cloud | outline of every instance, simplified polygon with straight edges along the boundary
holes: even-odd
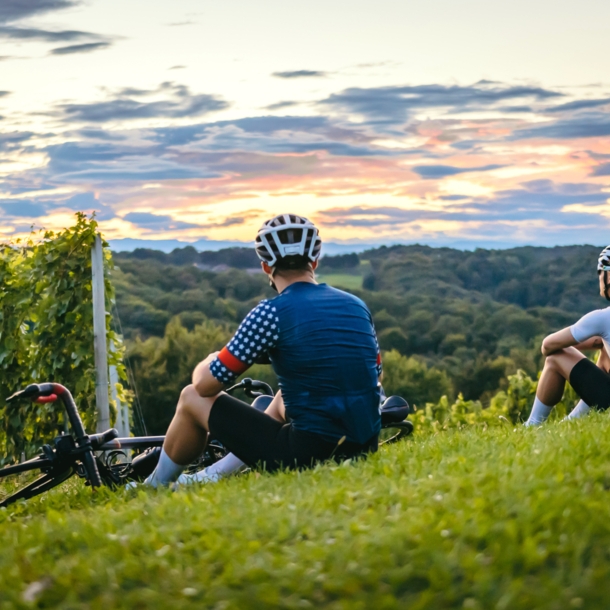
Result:
[[[111,46],[111,43],[107,42],[96,42],[92,43],[87,43],[56,48],[51,50],[51,55],[63,55],[81,53],[86,53],[107,48]]]
[[[462,141],[455,142],[451,144],[451,147],[458,150],[470,150],[476,148],[480,143],[479,141],[471,140],[460,140]]]
[[[116,235],[136,228],[116,221],[117,214],[141,228],[137,231],[161,237],[168,229],[192,238],[213,222],[224,238],[244,235],[264,217],[258,210],[252,219],[230,212],[226,202],[252,202],[252,207],[282,200],[299,202],[325,223],[329,239],[360,239],[380,241],[400,236],[429,241],[444,235],[473,242],[485,238],[546,244],[554,238],[571,241],[565,236],[594,235],[610,228],[607,215],[609,195],[599,183],[610,174],[610,156],[603,138],[575,146],[568,138],[512,144],[511,139],[533,138],[554,128],[564,134],[593,128],[597,134],[610,119],[605,106],[571,107],[555,113],[547,112],[548,106],[568,98],[544,89],[511,87],[497,83],[478,83],[470,87],[393,87],[351,90],[379,94],[382,106],[355,117],[352,103],[310,105],[315,114],[281,116],[282,109],[302,102],[279,101],[264,115],[217,121],[208,120],[210,108],[226,108],[229,102],[214,96],[200,96],[186,87],[168,81],[150,89],[133,86],[109,91],[93,102],[65,102],[48,113],[64,121],[65,131],[53,134],[52,145],[43,141],[45,135],[5,130],[0,136],[1,161],[12,163],[0,178],[0,192],[7,193],[0,214],[17,218],[22,196],[26,200],[25,214],[52,216],[55,210],[97,209],[101,218],[116,220],[104,227]],[[127,128],[121,121],[152,117],[164,119],[162,128],[134,123]],[[205,227],[193,223],[205,209]],[[356,96],[359,103],[370,103],[371,95]],[[449,180],[467,174],[467,183]],[[511,171],[492,173],[499,167],[510,167]],[[516,114],[529,108],[535,116]],[[394,115],[407,123],[394,124]],[[94,193],[104,193],[100,202]],[[452,116],[438,116],[447,110]]]
[[[189,146],[192,155],[202,151],[247,151],[274,154],[305,154],[318,151],[340,156],[360,157],[365,156],[393,156],[400,154],[395,151],[372,146],[373,135],[366,135],[361,132],[359,126],[338,126],[325,117],[285,116],[264,116],[180,127],[171,127],[154,130],[154,139],[166,146]]]
[[[437,179],[449,176],[470,172],[490,171],[504,167],[503,165],[492,164],[483,166],[467,168],[463,168],[445,165],[429,165],[415,166],[410,168],[421,177],[425,179]]]
[[[57,31],[34,28],[26,28],[10,26],[0,26],[0,38],[19,40],[31,40],[47,42],[66,42],[87,39],[97,36],[91,33],[77,30],[61,30]]]
[[[318,215],[318,220],[324,224],[342,227],[366,227],[370,228],[393,224],[402,224],[422,220],[422,218],[438,218],[442,216],[442,212],[417,209],[408,209],[386,206],[380,207],[355,206],[347,208],[333,208],[322,211]]]
[[[158,180],[181,180],[217,177],[218,173],[208,171],[204,168],[177,162],[169,158],[162,158],[163,152],[146,146],[131,146],[109,142],[103,143],[82,143],[68,142],[63,144],[50,146],[45,149],[49,160],[46,170],[56,184],[85,183],[113,183]]]
[[[36,15],[57,10],[64,9],[74,6],[80,3],[78,0],[3,0],[0,4],[0,23],[6,23],[15,21]]]
[[[271,75],[278,78],[287,79],[306,78],[319,77],[323,77],[327,76],[327,73],[322,71],[306,70],[296,70],[294,71],[289,71],[275,72]]]
[[[597,160],[601,160],[610,159],[610,154],[606,153],[606,154],[594,151],[587,150],[586,152],[591,159]]]
[[[119,92],[116,98],[107,101],[78,104],[63,104],[58,107],[58,112],[67,122],[78,121],[97,123],[152,118],[180,118],[200,116],[227,108],[229,104],[221,98],[215,95],[205,94],[191,94],[186,86],[164,83],[158,91],[128,90]],[[137,99],[162,92],[169,92],[173,99],[150,101]]]
[[[4,151],[9,150],[16,148],[24,142],[30,139],[34,134],[33,132],[22,132],[14,131],[16,132],[4,133],[0,133],[0,151]]]
[[[101,205],[100,201],[96,197],[94,193],[90,192],[85,192],[74,195],[61,203],[62,207],[68,207],[75,210],[81,210],[98,209]]]
[[[594,169],[594,170],[591,174],[591,176],[610,176],[610,163],[606,163],[600,165]]]
[[[178,221],[174,220],[170,215],[158,215],[150,213],[140,212],[132,212],[125,215],[123,219],[135,225],[145,229],[160,231],[167,230],[176,230],[192,228],[198,228],[200,225]]]
[[[340,93],[333,94],[320,102],[321,105],[360,115],[373,122],[390,123],[403,123],[416,109],[435,108],[444,108],[455,111],[470,111],[474,109],[487,108],[501,102],[513,100],[535,99],[539,101],[562,96],[560,93],[537,87],[512,86],[514,87],[494,86],[488,83],[478,83],[471,86],[451,86],[435,85],[365,88],[349,88]]]
[[[601,99],[583,100],[578,100],[546,109],[546,112],[561,112],[574,111],[593,108],[610,105],[610,98],[605,98]]]
[[[46,207],[40,203],[29,200],[0,200],[0,209],[4,214],[6,216],[20,218],[34,218],[42,216],[46,213]]]
[[[557,183],[547,178],[523,183],[522,188],[499,191],[490,199],[474,201],[464,204],[463,209],[468,210],[473,218],[491,220],[523,221],[528,220],[543,220],[568,226],[573,226],[580,222],[590,223],[598,221],[599,216],[592,214],[570,212],[563,209],[576,204],[587,207],[595,207],[605,203],[610,197],[609,193],[604,192],[599,185],[591,183]]]
[[[542,220],[569,228],[579,223],[590,224],[599,223],[599,215],[563,210],[568,206],[576,204],[593,207],[605,203],[610,194],[602,191],[599,185],[584,183],[557,183],[545,179],[522,183],[521,188],[501,191],[488,199],[472,199],[464,197],[439,197],[444,201],[461,201],[441,209],[430,207],[430,203],[422,202],[420,207],[413,209],[407,209],[391,206],[357,206],[340,208],[336,207],[321,211],[318,215],[320,222],[340,227],[371,228],[414,223],[433,220],[445,220],[461,222],[515,222],[537,220]],[[601,224],[608,224],[604,219]]]
[[[91,51],[109,47],[112,43],[110,38],[93,33],[79,30],[53,30],[30,27],[20,27],[7,24],[32,15],[77,5],[81,2],[62,0],[2,0],[0,7],[0,25],[0,39],[23,41],[34,41],[55,43],[66,42],[85,41],[79,45],[73,45],[54,49],[50,52],[57,55]]]
[[[214,223],[214,227],[224,227],[240,225],[244,224],[246,219],[241,216],[229,217],[224,220],[225,221]]]
[[[75,135],[80,138],[89,139],[98,139],[106,141],[124,141],[128,137],[124,133],[109,131],[102,129],[81,129],[76,132]]]
[[[282,101],[266,106],[265,109],[271,111],[280,110],[285,108],[292,107],[298,104],[298,102],[292,101]]]
[[[549,139],[571,139],[582,138],[603,137],[610,136],[610,115],[601,113],[592,113],[568,119],[552,122],[534,127],[515,130],[508,138],[508,140],[517,140],[542,138]]]

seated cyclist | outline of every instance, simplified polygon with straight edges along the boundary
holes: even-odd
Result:
[[[559,331],[545,338],[542,345],[542,352],[546,357],[544,368],[539,381],[533,409],[525,425],[538,425],[546,421],[553,407],[561,400],[567,379],[581,399],[566,419],[574,419],[587,414],[591,408],[606,410],[610,405],[610,313],[610,307],[588,313],[572,326]],[[610,302],[610,286],[608,275],[610,268],[610,245],[600,253],[597,269],[599,277],[600,295]],[[585,357],[581,350],[601,349],[596,365]]]
[[[192,476],[183,475],[179,482],[212,481],[243,466],[263,466],[268,472],[281,468],[302,468],[332,458],[346,459],[375,451],[378,447],[381,361],[371,315],[365,304],[357,297],[316,281],[314,274],[322,246],[318,230],[308,219],[285,213],[265,222],[256,236],[256,252],[277,296],[260,302],[245,318],[228,344],[219,352],[211,354],[194,369],[192,383],[182,391],[175,415],[169,427],[157,468],[145,482],[153,486],[168,484],[178,478],[183,469],[204,451],[209,434],[233,452],[218,463]],[[266,357],[270,361],[277,376],[280,389],[264,413],[225,393],[223,389],[257,361]]]

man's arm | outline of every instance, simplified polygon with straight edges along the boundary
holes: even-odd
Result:
[[[594,336],[579,342],[573,337],[571,329],[568,327],[550,335],[543,340],[542,347],[542,353],[547,356],[560,350],[566,347],[572,346],[580,351],[593,350],[598,350],[603,348],[603,343],[602,338],[598,336]]]
[[[542,353],[547,356],[569,346],[576,346],[578,350],[595,349],[599,349],[603,347],[602,338],[609,339],[608,334],[610,307],[602,310],[597,310],[585,315],[573,325],[548,336],[544,340],[542,346]]]
[[[574,347],[580,351],[593,350],[598,350],[603,349],[604,346],[602,338],[598,336],[595,336],[576,344]]]
[[[228,384],[233,382],[251,366],[261,356],[268,353],[275,346],[279,336],[279,322],[276,309],[272,302],[264,300],[259,303],[245,318],[230,341],[221,351],[210,355],[205,360],[198,364],[193,373],[193,384],[198,393],[202,396],[215,396]]]
[[[557,352],[564,348],[577,345],[578,342],[574,338],[570,329],[571,328],[565,328],[548,336],[543,340],[541,350],[545,357]]]
[[[217,356],[219,352],[214,352],[196,366],[193,372],[192,378],[192,382],[196,390],[200,396],[205,397],[214,396],[223,390],[224,384],[217,380],[210,371],[210,364]]]

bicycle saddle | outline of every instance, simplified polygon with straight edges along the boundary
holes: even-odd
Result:
[[[382,426],[389,424],[399,423],[405,420],[411,412],[411,409],[407,401],[403,398],[399,396],[390,396],[385,400],[380,409]]]
[[[252,402],[252,406],[259,411],[264,412],[273,400],[273,396],[263,395],[264,396],[259,396]]]

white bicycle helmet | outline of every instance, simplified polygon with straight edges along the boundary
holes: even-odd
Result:
[[[597,268],[598,272],[605,271],[610,271],[610,246],[603,249],[598,258],[598,263]]]
[[[598,258],[598,262],[597,267],[598,274],[604,273],[604,295],[606,300],[610,301],[610,284],[608,281],[608,273],[610,270],[610,246],[603,249]]]
[[[295,257],[294,263],[301,258],[313,262],[319,258],[322,244],[318,230],[314,224],[306,218],[292,214],[281,214],[265,222],[259,230],[255,242],[256,252],[260,260],[265,262],[272,267],[279,261],[291,257]]]

